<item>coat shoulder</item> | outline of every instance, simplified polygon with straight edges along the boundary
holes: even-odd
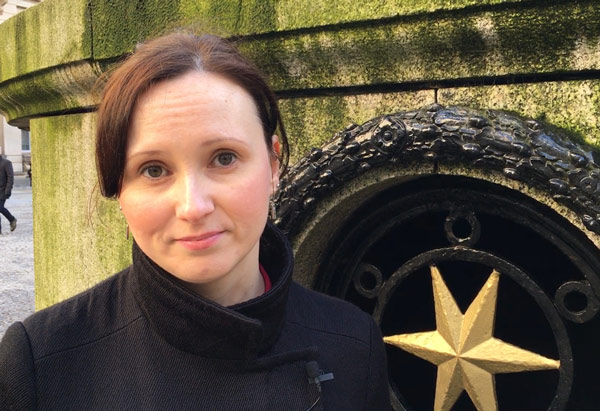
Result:
[[[371,336],[371,330],[374,323],[370,316],[349,302],[308,289],[294,282],[291,288],[288,303],[288,321],[314,331],[351,339],[369,345]]]
[[[390,410],[388,386],[386,353],[379,328],[371,316],[348,302],[307,289],[294,283],[291,288],[287,315],[288,321],[286,338],[289,344],[302,344],[317,347],[319,351],[319,364],[326,372],[330,372],[335,376],[331,382],[326,382],[328,389],[324,402],[326,409],[345,409]]]
[[[128,268],[112,276],[91,288],[66,300],[34,313],[23,321],[23,325],[30,339],[34,361],[56,353],[75,348],[93,342],[113,333],[134,321],[142,315],[130,291],[128,284],[131,280]]]

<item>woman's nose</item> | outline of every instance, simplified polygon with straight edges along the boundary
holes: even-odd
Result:
[[[180,187],[175,194],[177,197],[177,204],[176,217],[185,220],[196,222],[204,217],[214,211],[214,202],[207,183],[202,184],[200,176],[187,175],[181,179],[178,185]]]

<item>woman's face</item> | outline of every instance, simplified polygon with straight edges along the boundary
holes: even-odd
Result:
[[[158,83],[142,95],[134,109],[129,132],[124,174],[119,201],[131,232],[140,248],[162,268],[182,280],[189,283],[204,296],[217,300],[229,293],[243,292],[260,278],[258,268],[259,239],[266,224],[269,198],[278,182],[278,161],[269,153],[256,107],[251,97],[243,88],[219,75],[202,72],[189,72],[181,76]],[[278,153],[279,145],[274,136],[273,147]]]

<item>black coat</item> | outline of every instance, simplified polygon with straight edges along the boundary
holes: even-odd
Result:
[[[14,180],[14,176],[12,162],[7,159],[0,157],[0,200],[5,200],[9,198],[11,194],[12,189]]]
[[[281,233],[269,225],[261,240],[261,262],[273,281],[273,288],[267,293],[252,300],[227,308],[193,294],[153,262],[134,245],[132,266],[85,292],[59,304],[36,313],[24,321],[13,324],[7,331],[0,345],[0,410],[27,410],[299,410],[389,410],[389,400],[385,353],[379,329],[370,317],[350,304],[306,289],[291,281],[292,267],[291,249]],[[333,379],[316,383],[319,368],[324,374],[333,373]]]

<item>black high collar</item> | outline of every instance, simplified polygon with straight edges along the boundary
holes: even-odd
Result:
[[[229,307],[224,307],[198,295],[183,286],[177,279],[160,267],[140,250],[136,243],[133,244],[133,260],[132,271],[134,278],[134,294],[139,305],[155,331],[170,344],[181,350],[206,357],[239,360],[252,360],[269,349],[279,336],[285,317],[285,310],[293,269],[293,255],[288,241],[280,231],[269,223],[262,234],[260,246],[260,261],[272,281],[272,288],[269,292],[248,301]]]

